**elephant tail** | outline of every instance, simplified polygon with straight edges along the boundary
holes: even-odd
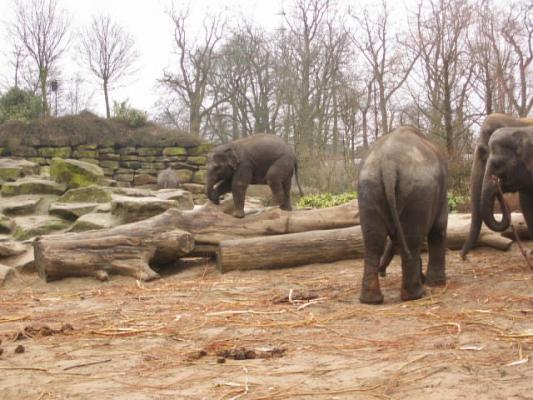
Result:
[[[298,175],[298,164],[296,160],[294,166],[295,177],[296,183],[298,187],[300,196],[303,197],[304,195],[299,182]]]
[[[384,189],[391,216],[399,239],[407,258],[411,258],[411,253],[408,247],[404,232],[401,224],[398,212],[396,198],[397,171],[392,165],[391,168],[385,168],[382,171],[382,178],[384,186]]]

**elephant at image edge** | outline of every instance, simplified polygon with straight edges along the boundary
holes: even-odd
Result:
[[[273,134],[255,134],[248,137],[215,147],[208,157],[206,191],[207,196],[213,203],[218,204],[220,196],[226,193],[232,192],[235,207],[234,216],[240,218],[244,217],[244,208],[245,194],[249,184],[268,184],[272,192],[273,197],[282,210],[292,210],[290,198],[291,182],[294,173],[300,194],[303,195],[298,179],[297,170],[297,160],[293,149],[281,138]]]
[[[447,160],[445,155],[416,129],[412,127],[400,127],[379,139],[373,146],[362,163],[359,173],[358,190],[360,221],[365,249],[363,278],[360,299],[361,303],[378,304],[383,303],[383,296],[380,288],[378,275],[380,258],[383,254],[387,237],[399,248],[402,262],[402,281],[401,296],[402,300],[414,300],[424,296],[422,280],[420,251],[427,237],[429,252],[429,262],[425,281],[429,285],[442,285],[446,283],[445,268],[445,247],[448,211],[447,200]]]
[[[524,127],[533,125],[533,119],[522,118],[518,119],[502,114],[495,113],[488,115],[481,126],[480,135],[474,154],[474,158],[471,170],[470,185],[471,219],[470,229],[468,237],[461,251],[461,255],[464,259],[469,251],[474,247],[478,239],[480,232],[482,223],[481,206],[481,195],[483,180],[488,154],[488,143],[492,135],[497,129],[505,127]]]
[[[502,198],[492,178],[494,176],[499,177],[502,193],[519,192],[520,207],[527,225],[530,237],[533,238],[533,126],[521,128],[501,128],[495,131],[488,143],[488,151],[482,148],[482,152],[487,151],[487,154],[481,154],[487,161],[482,184],[480,212],[483,220],[490,229],[499,232],[505,231],[510,225],[511,217],[507,208],[503,207]],[[502,211],[502,221],[497,221],[493,213],[495,201],[499,201]]]

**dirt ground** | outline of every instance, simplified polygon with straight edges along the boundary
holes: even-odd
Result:
[[[348,261],[278,270],[219,273],[213,264],[202,262],[178,266],[158,281],[142,283],[126,277],[115,277],[104,283],[86,278],[73,278],[46,284],[34,275],[20,275],[0,289],[0,399],[323,399],[531,399],[533,394],[533,276],[515,246],[508,253],[481,248],[471,253],[468,261],[461,261],[457,252],[448,252],[448,287],[428,290],[426,298],[412,302],[400,302],[400,268],[395,258],[387,276],[381,280],[386,303],[379,306],[361,305],[358,300],[363,261]]]

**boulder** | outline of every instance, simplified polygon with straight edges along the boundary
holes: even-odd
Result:
[[[133,182],[135,186],[149,185],[153,185],[157,184],[157,180],[156,177],[148,174],[136,174],[134,177]]]
[[[50,175],[57,183],[65,183],[70,188],[77,188],[89,186],[93,184],[102,184],[104,180],[104,172],[99,166],[86,162],[78,160],[69,159],[53,158],[50,167]]]
[[[7,181],[14,181],[20,177],[30,175],[34,175],[39,173],[39,164],[23,159],[2,158],[0,161],[0,180]]]
[[[26,240],[35,236],[44,235],[54,232],[61,231],[69,227],[70,223],[62,219],[56,217],[45,215],[36,215],[32,216],[20,217],[15,218],[15,230],[13,236],[18,240]]]
[[[62,195],[66,190],[66,185],[58,183],[45,179],[26,177],[13,182],[4,183],[2,186],[2,195],[6,197],[12,196],[34,194],[47,194]]]
[[[31,273],[36,272],[35,267],[34,251],[32,246],[26,246],[26,250],[22,253],[17,255],[2,259],[2,264],[12,268],[16,271],[20,273]]]
[[[186,190],[176,189],[162,189],[156,192],[156,197],[165,200],[171,200],[175,201],[177,208],[181,210],[189,210],[194,208],[194,204],[192,194]]]
[[[193,194],[204,194],[205,192],[205,185],[198,184],[194,183],[185,183],[181,185],[184,189],[192,193]]]
[[[111,213],[123,223],[128,223],[143,220],[159,214],[171,208],[178,208],[178,203],[173,200],[166,200],[155,197],[136,197],[118,196],[118,195],[113,198],[111,205]]]
[[[56,202],[51,204],[49,210],[49,214],[73,221],[86,214],[90,213],[94,211],[98,205],[98,203],[64,203]]]
[[[9,215],[24,215],[34,213],[39,205],[43,200],[43,198],[39,196],[16,196],[11,198],[3,200],[0,204],[0,208],[4,214]]]
[[[134,188],[126,187],[124,188],[118,187],[111,189],[114,194],[127,196],[134,197],[155,197],[155,196],[152,190],[144,188]]]
[[[202,169],[195,172],[192,181],[192,183],[201,184],[205,184],[206,182],[207,175],[207,171]]]
[[[111,190],[108,188],[96,185],[92,185],[83,188],[73,189],[68,190],[65,194],[57,199],[57,202],[64,203],[74,202],[81,203],[102,203],[111,202],[112,199]]]
[[[7,280],[14,276],[15,270],[12,268],[8,266],[1,264],[0,265],[0,286],[2,286],[5,282]]]
[[[193,171],[186,169],[177,169],[176,172],[181,183],[182,184],[186,183],[191,182],[193,175]]]
[[[77,219],[72,226],[68,231],[71,232],[79,232],[91,230],[96,230],[100,229],[109,228],[116,225],[115,220],[109,213],[97,212],[93,212],[84,215]]]
[[[0,240],[0,257],[4,258],[9,257],[17,256],[24,253],[28,248],[28,246],[16,241],[11,240],[7,239],[8,240]]]
[[[2,215],[0,215],[0,233],[10,233],[14,230],[15,225],[14,221],[10,218],[6,216]]]

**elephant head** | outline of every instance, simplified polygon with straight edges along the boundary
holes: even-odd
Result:
[[[213,203],[218,204],[220,196],[231,191],[231,184],[233,175],[239,163],[239,158],[237,153],[230,143],[229,144],[217,146],[209,156],[207,166],[206,192],[207,196]]]
[[[504,205],[502,193],[513,192],[528,192],[533,190],[531,175],[532,167],[530,160],[533,148],[533,128],[501,128],[494,133],[489,141],[488,154],[483,180],[481,195],[481,214],[484,222],[491,229],[498,232],[506,230],[510,224],[510,212]],[[503,213],[501,221],[497,221],[494,215],[494,205],[497,200]],[[501,187],[501,193],[497,186],[497,179]],[[481,151],[487,151],[486,147]]]
[[[485,182],[485,173],[489,152],[488,143],[494,132],[501,128],[508,127],[525,127],[533,125],[533,120],[523,118],[519,119],[501,114],[490,114],[482,124],[478,143],[475,150],[470,179],[471,222],[469,234],[465,243],[461,251],[461,255],[464,259],[467,253],[473,248],[476,243],[480,233],[483,220],[481,203],[483,183]],[[491,193],[487,191],[487,196]]]

